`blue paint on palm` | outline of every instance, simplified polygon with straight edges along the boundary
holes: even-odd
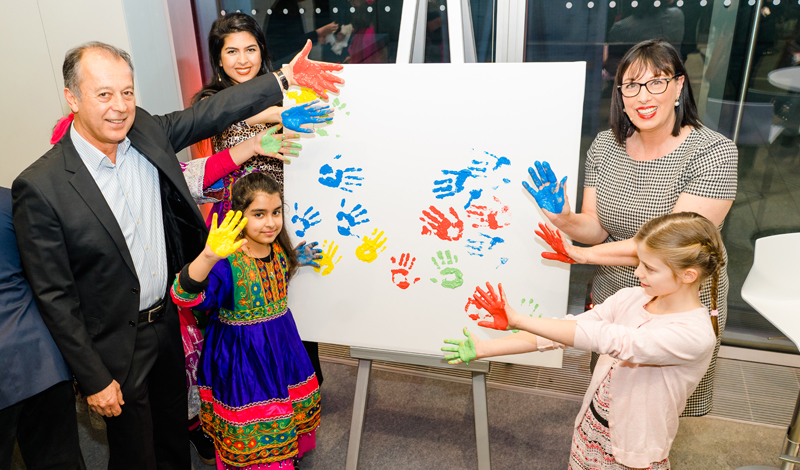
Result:
[[[338,233],[344,236],[357,236],[352,233],[352,228],[356,227],[356,226],[370,221],[370,218],[365,218],[367,214],[367,210],[363,208],[361,204],[358,204],[348,212],[342,211],[337,212],[337,219],[340,223],[337,227]],[[346,202],[343,198],[340,205],[344,209]]]
[[[314,106],[319,103],[319,99],[311,102],[296,106],[288,109],[281,113],[281,121],[286,128],[296,132],[309,133],[314,133],[313,129],[302,128],[301,125],[307,124],[322,123],[331,121],[332,117],[327,116],[331,111],[330,106]]]
[[[317,180],[324,185],[333,188],[337,188],[347,192],[353,192],[352,188],[361,186],[363,178],[352,173],[360,173],[363,169],[352,167],[343,169],[338,169],[334,170],[329,164],[325,164],[319,170],[321,177]]]
[[[295,250],[297,257],[298,264],[302,266],[310,266],[319,267],[319,264],[315,261],[322,258],[322,249],[316,248],[319,243],[315,241],[307,245],[303,241]]]
[[[523,186],[534,198],[539,206],[543,209],[553,213],[558,214],[562,212],[565,201],[564,192],[564,187],[567,179],[566,175],[559,183],[548,162],[543,162],[535,161],[536,170],[529,167],[528,172],[536,188],[532,187],[525,181],[522,182]]]
[[[311,206],[304,212],[303,216],[298,215],[299,213],[298,203],[294,204],[295,213],[291,220],[293,224],[301,224],[301,227],[296,230],[295,232],[298,237],[303,237],[308,229],[320,223],[322,219],[317,219],[320,215],[319,211],[313,212],[314,210],[313,206]]]

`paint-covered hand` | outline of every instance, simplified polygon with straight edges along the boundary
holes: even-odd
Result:
[[[449,219],[444,213],[433,206],[430,206],[430,212],[423,209],[422,213],[426,218],[420,217],[420,220],[428,226],[423,225],[421,235],[427,235],[434,234],[443,241],[457,241],[463,236],[464,224],[453,207],[449,207],[449,211],[453,220]]]
[[[470,333],[465,326],[463,333],[466,339],[445,339],[444,342],[456,346],[444,346],[440,349],[446,352],[454,352],[454,354],[445,355],[445,360],[447,360],[449,364],[455,365],[463,362],[467,364],[472,360],[477,359],[477,343],[480,341]]]
[[[478,285],[472,299],[477,307],[485,309],[493,318],[492,322],[486,321],[482,321],[477,324],[480,326],[500,330],[506,330],[509,324],[507,308],[509,309],[502,286],[502,284],[498,284],[499,296],[490,283],[486,282],[488,292],[483,291]]]
[[[308,55],[312,48],[312,43],[309,39],[300,53],[291,61],[289,66],[294,82],[301,86],[313,89],[316,93],[324,99],[328,99],[327,90],[337,93],[340,92],[335,84],[344,84],[344,80],[329,72],[336,71],[342,71],[343,65],[313,61],[308,59]]]
[[[542,258],[573,264],[578,261],[572,257],[575,247],[568,243],[564,243],[560,233],[557,229],[552,229],[548,226],[540,222],[538,227],[542,230],[534,232],[545,241],[556,253],[542,252]],[[569,247],[569,250],[565,247]]]
[[[307,245],[305,241],[301,241],[295,248],[298,264],[301,266],[308,266],[319,267],[320,265],[315,261],[323,258],[322,249],[316,248],[319,243],[315,241]]]
[[[528,171],[535,186],[535,188],[531,186],[524,180],[522,183],[526,190],[533,196],[540,208],[553,214],[569,215],[570,209],[567,202],[565,210],[566,195],[565,197],[566,176],[559,182],[547,161],[541,162],[535,160],[535,165],[536,169],[529,167]]]
[[[332,112],[331,106],[314,106],[319,104],[319,101],[315,101],[290,108],[281,113],[281,121],[286,128],[296,132],[309,133],[313,133],[314,129],[300,127],[303,125],[328,122],[334,119],[329,116]]]
[[[225,218],[221,224],[217,226],[218,217],[216,213],[213,214],[211,227],[207,241],[208,248],[218,257],[222,259],[227,257],[239,249],[245,242],[244,238],[237,241],[239,234],[247,222],[247,218],[242,216],[241,211],[228,211]]]
[[[299,138],[298,134],[290,133],[274,135],[282,127],[279,125],[270,128],[258,134],[259,137],[260,149],[256,149],[258,154],[282,159],[287,163],[291,162],[287,155],[298,156],[302,145],[293,141]]]
[[[378,254],[386,249],[384,245],[387,240],[383,231],[378,232],[377,228],[372,231],[372,237],[365,235],[362,240],[363,240],[362,244],[356,248],[355,254],[358,259],[366,263],[370,263],[376,260],[378,256]]]

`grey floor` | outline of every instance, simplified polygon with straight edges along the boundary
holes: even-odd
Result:
[[[372,376],[364,437],[360,456],[359,469],[399,470],[434,468],[444,470],[477,468],[470,385],[379,370],[374,370]],[[489,388],[488,393],[492,467],[496,469],[565,469],[567,463],[573,422],[581,404],[577,401]],[[786,429],[710,418],[688,418],[681,421],[680,429],[670,456],[674,469],[734,469],[744,465],[778,465],[777,457]],[[324,377],[321,427],[317,433],[317,448],[302,460],[301,469],[344,469],[356,377],[356,367],[323,361]],[[106,468],[107,454],[104,432],[92,428],[85,413],[80,413],[81,443],[88,470]],[[194,470],[211,470],[215,467],[203,465],[193,452]],[[24,470],[24,465],[17,454],[11,470]]]

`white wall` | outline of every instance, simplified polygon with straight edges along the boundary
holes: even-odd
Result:
[[[153,113],[161,113],[182,109],[183,105],[170,29],[166,0],[28,0],[20,2],[4,2],[0,23],[0,59],[5,67],[0,79],[0,186],[9,187],[16,176],[50,148],[49,140],[53,127],[58,119],[69,112],[63,94],[62,61],[67,50],[84,42],[94,40],[105,42],[129,51],[133,58],[135,69],[135,84],[138,103]]]

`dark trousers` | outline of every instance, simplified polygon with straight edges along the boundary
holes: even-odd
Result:
[[[191,467],[188,434],[186,423],[188,406],[186,387],[184,356],[176,307],[168,301],[166,316],[152,323],[138,325],[133,358],[127,377],[121,387],[124,403],[121,414],[117,417],[105,418],[110,452],[109,469],[154,470],[186,470]]]
[[[319,353],[319,344],[316,342],[302,341],[303,344],[315,371],[319,386],[321,386],[323,382],[323,376],[320,362]]]
[[[20,402],[0,410],[0,469],[5,470],[10,469],[16,440],[17,441],[27,470],[50,469],[76,470],[83,467],[83,461],[80,452],[75,404],[75,395],[73,390],[72,381],[64,381]]]

